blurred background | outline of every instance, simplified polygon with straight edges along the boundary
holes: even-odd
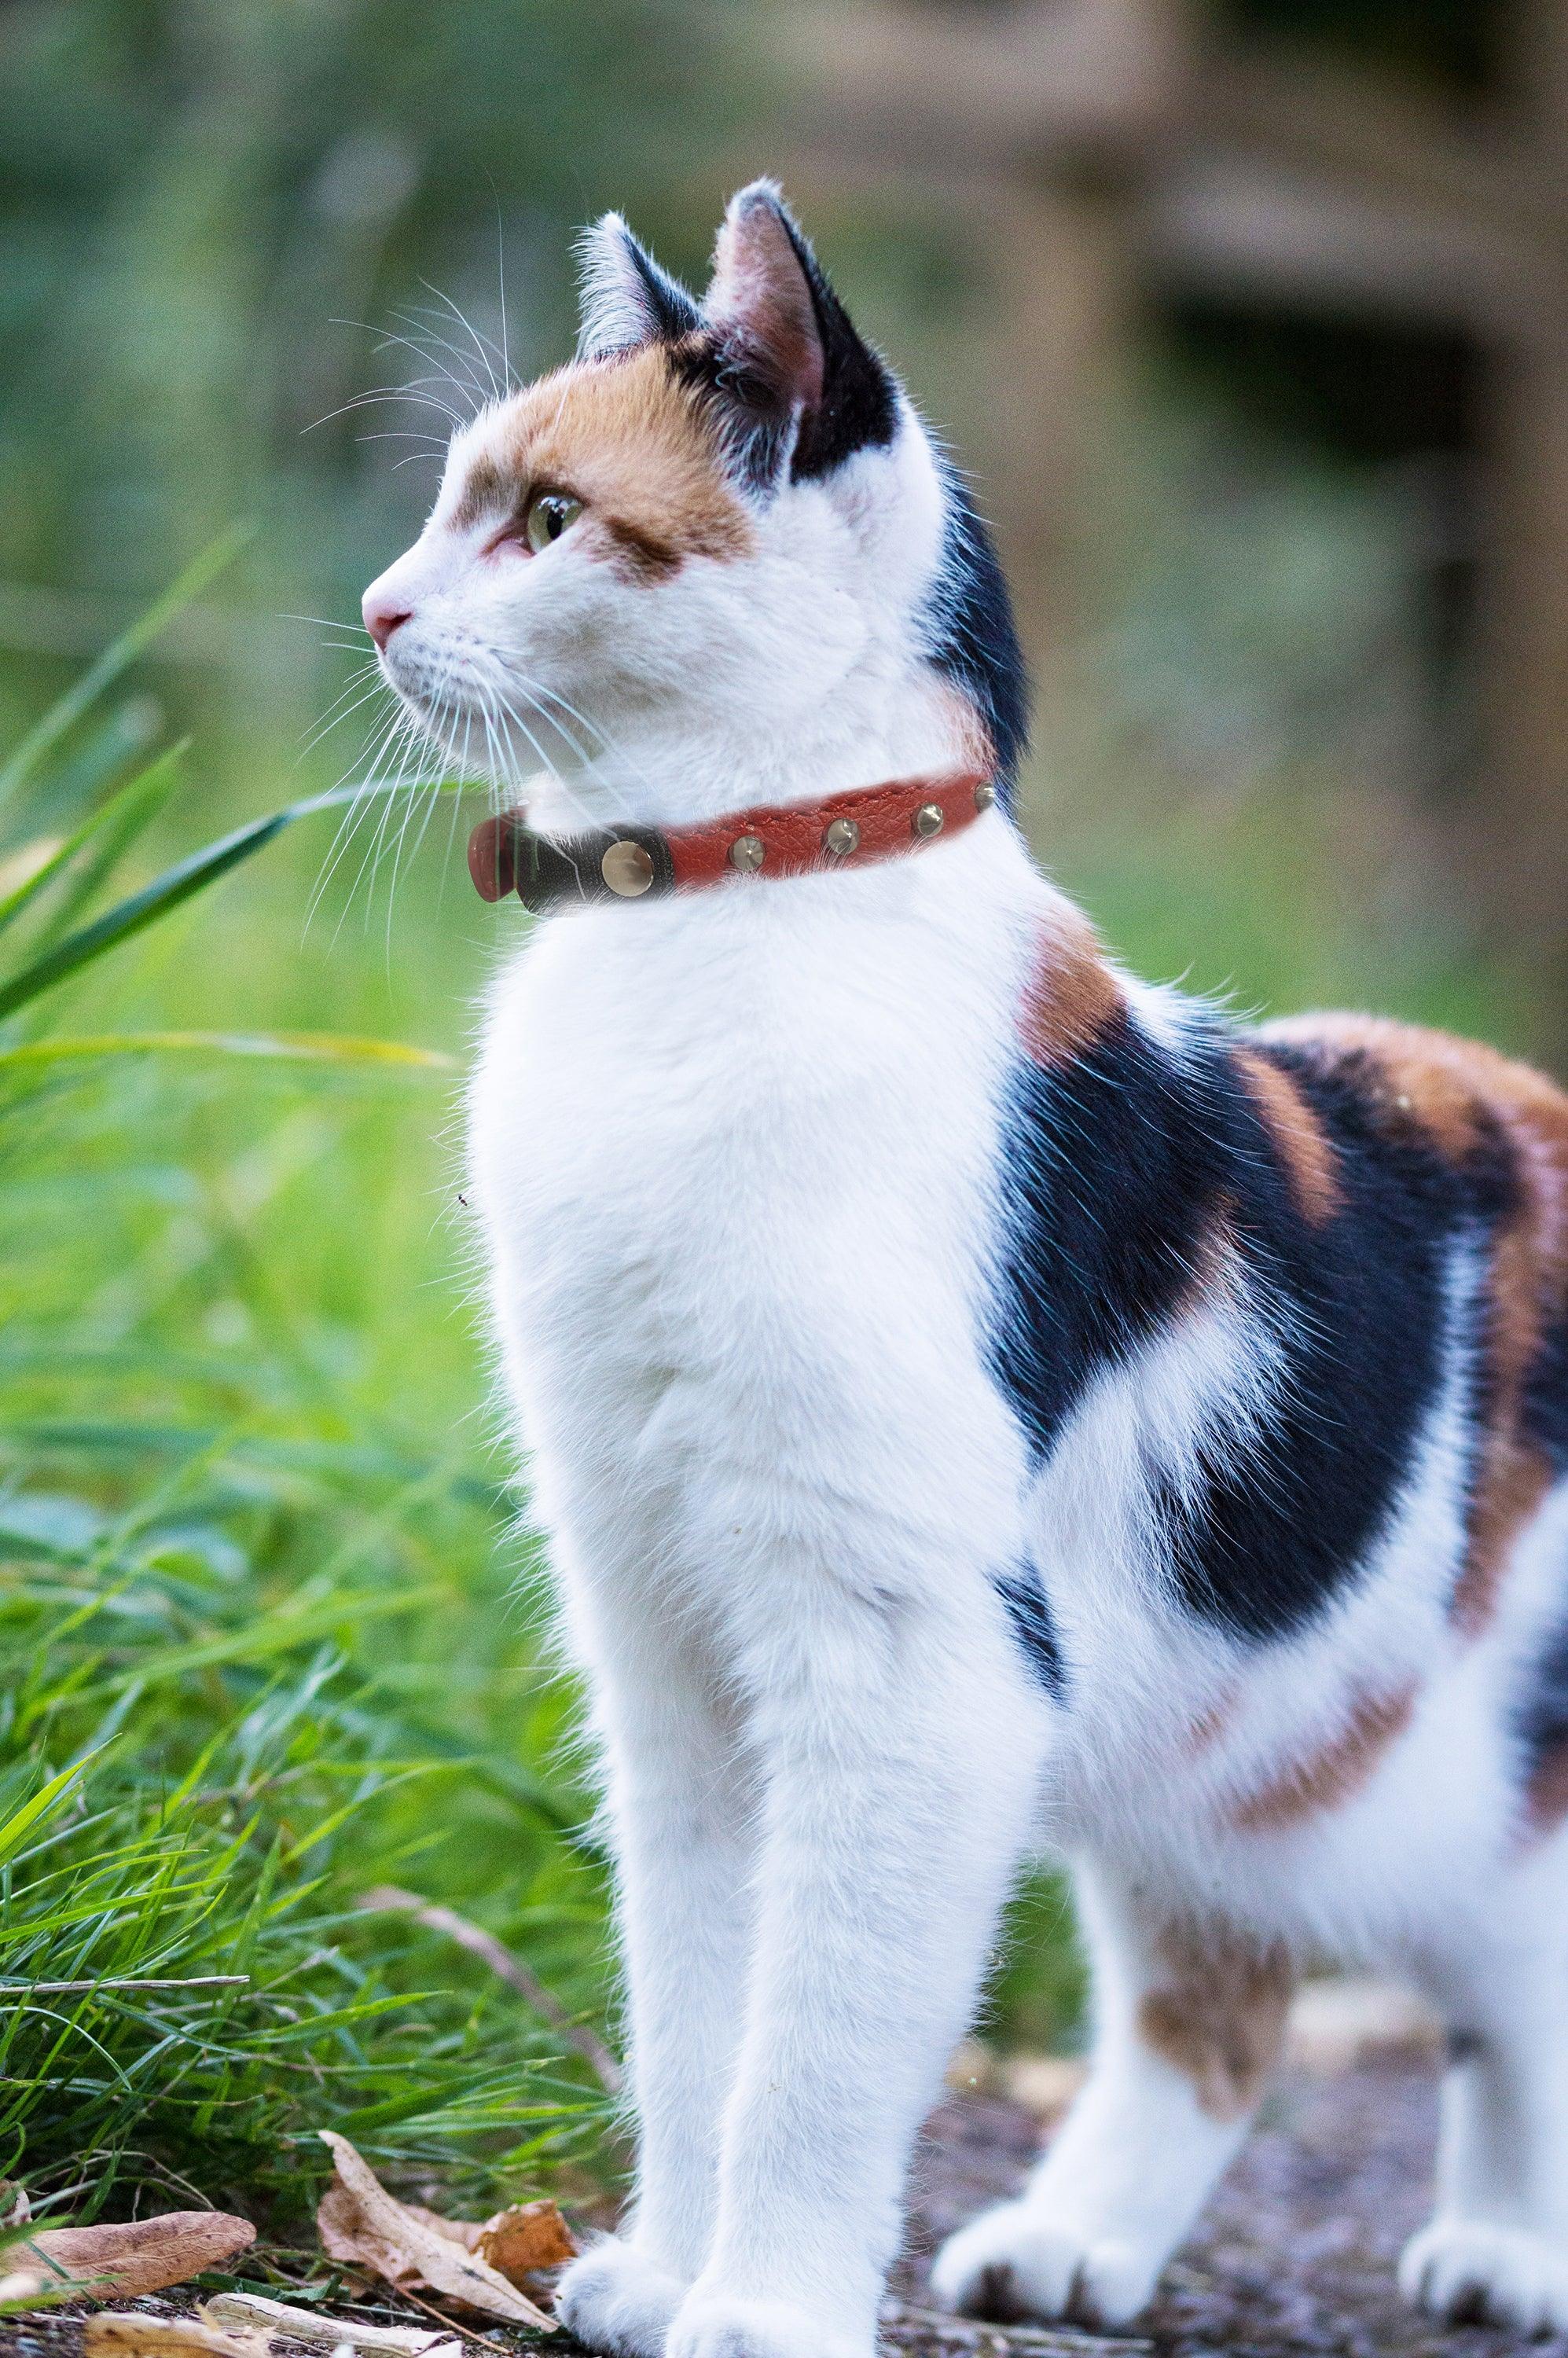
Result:
[[[238,523],[248,540],[0,811],[0,892],[152,749],[189,737],[178,788],[131,854],[126,882],[253,814],[364,772],[376,748],[350,640],[362,585],[415,535],[449,418],[483,391],[502,344],[524,378],[570,350],[573,229],[611,204],[697,283],[728,189],[764,169],[782,178],[845,297],[973,476],[1012,572],[1040,697],[1024,817],[1039,852],[1132,964],[1271,1011],[1335,999],[1467,1028],[1568,1069],[1568,18],[1555,0],[5,0],[0,6],[0,741],[15,742],[188,561]],[[341,2124],[391,2159],[517,2171],[605,2167],[597,2090],[529,2003],[408,1919],[354,1906],[387,1879],[469,1909],[533,1958],[576,2014],[603,2014],[602,1879],[580,1785],[551,1747],[568,1705],[545,1665],[505,1453],[493,1447],[457,1187],[455,1083],[482,979],[513,917],[481,909],[462,876],[463,806],[407,829],[375,814],[333,864],[331,825],[307,821],[226,884],[50,1001],[73,1033],[350,1029],[450,1055],[451,1070],[384,1073],[203,1054],[59,1059],[1,1133],[0,1615],[27,1700],[2,1723],[18,1778],[52,1776],[93,1742],[100,1766],[66,1794],[17,1974],[57,1954],[114,1827],[122,1912],[168,1842],[211,1879],[171,1951],[168,1909],[146,1909],[134,1953],[211,1961],[264,1923],[282,2016],[206,2014],[156,2018],[108,2001],[29,2061],[0,2126],[42,2180],[97,2151],[103,2186],[186,2167],[197,2131],[232,2184],[296,2182],[313,2117],[277,2057],[306,2040]],[[1020,1905],[1031,1939],[997,1984],[992,2035],[1027,2045],[1071,2039],[1077,1985],[1060,1893],[1038,1879]],[[186,2062],[138,2111],[89,2047],[134,2078],[172,2036]]]

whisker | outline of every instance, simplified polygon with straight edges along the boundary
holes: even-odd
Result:
[[[497,258],[501,338],[501,355],[503,381],[510,391],[514,382],[509,353],[504,262],[504,230],[499,194],[492,189],[496,208],[497,228]]]
[[[352,630],[366,640],[371,634],[364,626],[347,618],[328,618],[296,612],[283,612],[277,618],[332,629]]]
[[[422,277],[420,282],[457,319],[472,340],[477,351],[490,375],[494,399],[502,398],[500,387],[496,384],[486,350],[486,340],[481,337],[458,305],[442,290]]]
[[[421,389],[416,382],[400,388],[380,388],[355,395],[300,430],[302,436],[362,407],[384,402],[404,402],[434,407],[449,417],[453,426],[460,429],[470,422],[460,411],[436,395]]]
[[[379,681],[362,688],[361,693],[342,710],[333,714],[330,708],[302,744],[300,753],[301,761],[339,726],[369,701],[378,692]]]
[[[332,876],[342,859],[355,833],[368,801],[378,790],[377,771],[406,718],[400,705],[395,704],[389,719],[381,725],[379,736],[373,724],[365,741],[375,739],[373,751],[369,754],[364,780],[345,810],[329,849],[320,876],[307,908],[304,930],[308,932]],[[341,786],[350,774],[346,768],[336,784]],[[365,759],[362,747],[360,759]]]
[[[458,377],[439,361],[436,354],[410,337],[395,330],[375,328],[365,322],[339,318],[332,323],[362,330],[379,339],[374,348],[377,352],[395,347],[405,348],[427,363],[460,394],[469,394],[482,402],[482,389],[474,378],[466,382]],[[454,347],[448,346],[458,359],[463,360],[465,356]]]
[[[429,330],[429,340],[438,347],[450,353],[467,373],[471,366],[470,356],[448,338]],[[476,398],[482,403],[485,397],[484,390],[476,378],[470,375],[469,381]],[[416,326],[417,316],[399,311],[395,315]],[[496,397],[492,374],[491,380],[492,397]],[[440,363],[433,359],[433,364],[439,367]],[[485,358],[481,352],[481,362]]]

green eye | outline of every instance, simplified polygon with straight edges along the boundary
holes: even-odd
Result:
[[[531,550],[539,553],[559,539],[582,513],[582,503],[567,495],[556,492],[542,492],[535,497],[529,506],[524,525],[524,538]]]

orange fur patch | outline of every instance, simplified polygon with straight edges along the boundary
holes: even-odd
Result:
[[[1528,1833],[1537,1839],[1554,1831],[1568,1815],[1568,1742],[1554,1747],[1539,1762],[1527,1788]]]
[[[1287,1765],[1231,1812],[1231,1824],[1243,1833],[1270,1833],[1286,1830],[1318,1813],[1343,1805],[1365,1786],[1388,1751],[1409,1725],[1419,1688],[1414,1681],[1386,1693],[1363,1693],[1356,1698],[1342,1730],[1308,1757]]]
[[[1192,1722],[1182,1739],[1182,1751],[1186,1758],[1199,1758],[1220,1742],[1234,1722],[1240,1699],[1240,1688],[1233,1684]]]
[[[1294,1976],[1289,1955],[1278,1945],[1260,1945],[1227,1927],[1187,1924],[1168,1926],[1157,1943],[1162,1978],[1142,1996],[1138,2026],[1144,2043],[1192,2082],[1200,2107],[1217,2121],[1238,2120],[1254,2105],[1280,2051]]]
[[[1298,1209],[1310,1225],[1323,1225],[1340,1206],[1341,1192],[1335,1150],[1312,1108],[1292,1076],[1260,1054],[1243,1048],[1236,1051],[1236,1063],[1249,1087],[1287,1176]]]
[[[754,544],[751,520],[726,474],[716,430],[696,393],[680,383],[662,348],[653,346],[629,355],[570,366],[541,380],[509,401],[490,426],[486,446],[471,464],[453,518],[460,526],[519,513],[538,489],[559,490],[584,503],[580,529],[601,535],[607,555],[640,578],[674,571],[687,556],[729,559],[747,555]]]
[[[1046,936],[1025,990],[1019,1020],[1022,1043],[1033,1060],[1048,1069],[1066,1066],[1089,1048],[1124,1004],[1123,994],[1090,927],[1075,914]]]

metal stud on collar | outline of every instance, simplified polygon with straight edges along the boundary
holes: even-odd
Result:
[[[941,831],[945,822],[945,814],[941,806],[935,803],[926,803],[918,807],[914,817],[913,828],[916,836],[922,838],[930,838]]]
[[[996,801],[996,789],[993,783],[985,782],[975,788],[973,799],[977,809],[983,812],[992,806]]]
[[[649,850],[642,844],[630,838],[621,838],[607,846],[600,861],[600,874],[608,889],[619,897],[636,897],[650,890],[654,879],[654,864]]]
[[[828,852],[838,857],[848,856],[858,849],[860,841],[860,829],[856,822],[849,818],[839,817],[830,822],[824,833],[824,846]]]
[[[730,847],[728,856],[730,865],[743,872],[753,872],[762,867],[766,856],[766,848],[762,838],[754,833],[746,833],[738,838]]]

